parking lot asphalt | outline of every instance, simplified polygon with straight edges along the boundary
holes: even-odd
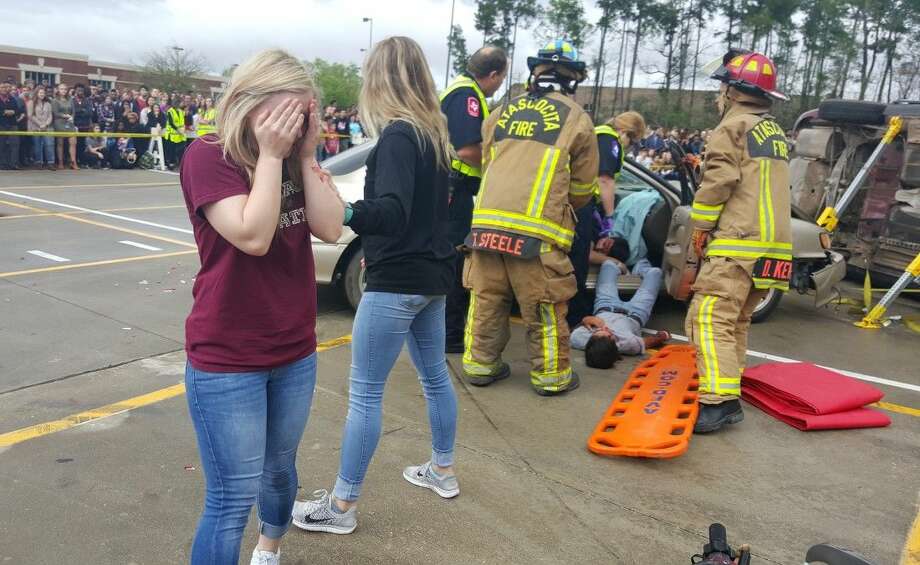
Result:
[[[773,317],[751,331],[752,366],[770,355],[811,362],[891,382],[880,386],[892,425],[882,429],[802,433],[747,405],[745,422],[718,435],[693,437],[688,453],[670,461],[599,457],[586,451],[587,437],[639,359],[624,359],[610,372],[587,369],[580,354],[572,356],[583,386],[561,398],[541,398],[530,392],[522,327],[515,325],[506,357],[513,367],[513,378],[483,389],[467,387],[458,376],[459,356],[449,357],[460,406],[458,465],[462,496],[449,502],[405,483],[400,477],[402,466],[422,462],[428,453],[427,413],[412,364],[403,356],[392,373],[385,400],[384,434],[368,476],[356,533],[350,536],[307,535],[293,530],[283,543],[283,563],[684,563],[701,548],[710,522],[725,523],[731,543],[751,543],[757,563],[801,563],[808,546],[826,541],[853,548],[880,563],[920,563],[920,532],[916,523],[920,469],[920,374],[916,363],[920,336],[901,321],[881,330],[862,330],[851,325],[859,316],[851,304],[815,310],[807,296],[786,296]],[[0,564],[74,563],[151,564],[186,562],[203,494],[203,480],[182,390],[184,326],[198,261],[176,176],[149,172],[80,171],[0,173],[0,508]],[[346,407],[352,313],[336,287],[319,289],[319,375],[313,411],[299,451],[300,498],[333,483]],[[683,334],[684,306],[662,297],[648,326]],[[901,298],[891,312],[909,319],[920,314],[919,301]],[[252,520],[244,544],[245,563],[257,534]],[[860,288],[849,284],[845,295],[859,301]]]

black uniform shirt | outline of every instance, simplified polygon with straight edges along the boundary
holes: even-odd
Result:
[[[470,87],[463,87],[455,90],[445,97],[441,104],[441,110],[447,118],[450,141],[456,150],[466,146],[477,144],[482,142],[481,130],[484,110],[474,89]]]
[[[597,135],[599,154],[599,175],[606,175],[614,178],[620,171],[622,166],[621,154],[622,150],[620,142],[614,136],[606,134]]]

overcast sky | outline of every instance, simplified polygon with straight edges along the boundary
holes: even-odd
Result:
[[[443,86],[447,53],[446,38],[449,31],[451,0],[202,0],[171,0],[87,2],[83,0],[43,0],[0,3],[3,34],[0,42],[16,46],[82,53],[94,59],[125,63],[142,63],[146,52],[174,44],[197,51],[205,57],[215,73],[262,48],[279,46],[304,59],[321,58],[335,62],[360,64],[369,39],[370,26],[361,20],[365,17],[373,18],[373,36],[375,40],[391,35],[407,35],[422,44],[437,84]],[[474,27],[475,6],[473,0],[456,0],[455,23],[462,26],[471,52],[482,44],[482,36]],[[540,47],[533,33],[523,30],[519,33],[515,61],[515,78],[525,71],[525,57]],[[650,78],[641,72],[636,85],[647,85]],[[643,63],[654,60],[652,51],[644,50]],[[596,50],[596,44],[585,49],[588,61]],[[591,7],[588,18],[596,22],[598,12]],[[617,44],[608,44],[608,50],[617,48]],[[613,82],[611,69],[607,75]]]

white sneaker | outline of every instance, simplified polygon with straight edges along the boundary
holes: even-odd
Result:
[[[404,469],[403,477],[409,482],[417,486],[430,489],[443,498],[452,498],[458,496],[460,492],[458,481],[455,475],[445,476],[437,476],[431,466],[431,461],[419,466],[409,466]]]
[[[252,555],[250,565],[280,565],[280,549],[278,553],[261,550],[255,548]]]
[[[356,505],[342,514],[331,507],[334,503],[330,494],[324,490],[314,491],[315,501],[295,501],[292,513],[293,525],[306,531],[330,533],[343,535],[352,533],[356,528]]]

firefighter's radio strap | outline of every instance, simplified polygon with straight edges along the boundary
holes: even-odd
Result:
[[[540,255],[542,240],[536,238],[493,229],[473,228],[465,240],[465,245],[472,249],[504,254],[520,258],[533,258]]]

